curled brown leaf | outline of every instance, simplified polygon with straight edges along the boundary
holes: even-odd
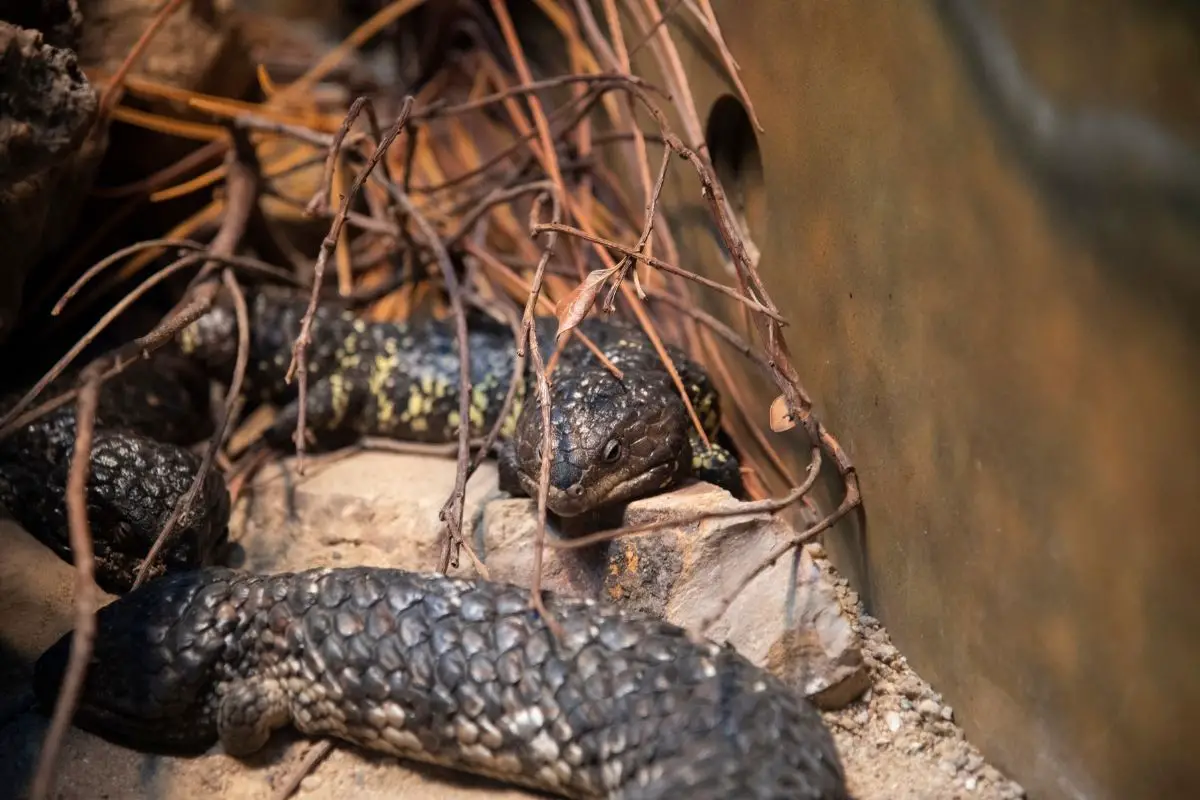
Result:
[[[794,416],[790,413],[786,399],[783,395],[779,395],[772,403],[770,407],[769,417],[771,430],[778,433],[789,430],[795,427],[796,423]]]
[[[580,324],[594,305],[600,292],[609,279],[617,273],[620,265],[612,267],[594,270],[588,273],[582,281],[555,307],[558,320],[558,331],[556,337],[559,342],[572,330]]]

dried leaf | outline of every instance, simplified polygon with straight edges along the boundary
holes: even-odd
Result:
[[[795,427],[796,421],[793,416],[789,413],[787,403],[783,395],[779,395],[771,404],[769,414],[771,429],[775,432],[784,432]]]
[[[617,271],[617,267],[592,270],[556,307],[559,326],[556,338],[560,343],[568,332],[579,325],[595,303],[598,295],[604,285]]]

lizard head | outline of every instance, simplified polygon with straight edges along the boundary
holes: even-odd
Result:
[[[684,475],[690,462],[689,421],[684,405],[664,373],[647,376],[628,374],[622,382],[605,370],[590,370],[552,383],[550,423],[551,451],[548,509],[561,517],[577,516],[593,510],[625,503],[669,488]],[[536,498],[541,465],[542,415],[536,396],[526,399],[513,439],[516,473],[525,492]]]

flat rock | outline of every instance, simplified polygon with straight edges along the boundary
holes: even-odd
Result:
[[[692,522],[701,512],[731,512],[739,503],[725,491],[707,484],[693,483],[674,492],[639,500],[626,507],[623,518],[608,523],[635,526],[658,522],[675,522],[665,529],[580,550],[547,549],[542,581],[550,589],[594,596],[601,592],[611,601],[656,615],[695,631],[708,623],[707,636],[729,642],[754,662],[767,667],[824,708],[842,707],[857,697],[870,686],[857,636],[841,609],[834,588],[806,548],[789,554],[762,569],[770,554],[796,534],[784,520],[765,514],[718,517]],[[475,539],[492,577],[528,586],[533,578],[533,555],[536,532],[535,502],[511,497],[488,502]]]

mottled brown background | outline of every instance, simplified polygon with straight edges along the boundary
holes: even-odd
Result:
[[[1196,578],[1200,563],[1200,208],[1195,149],[1200,138],[1200,37],[1190,3],[1087,0],[1017,3],[850,0],[714,0],[714,7],[766,131],[758,139],[762,168],[728,172],[735,192],[744,193],[766,280],[791,320],[789,343],[807,387],[861,471],[865,517],[836,529],[828,546],[915,666],[953,704],[970,737],[1037,798],[1167,798],[1200,796],[1200,608]],[[667,208],[685,252],[712,275],[726,276],[694,175],[680,164]],[[960,22],[973,9],[993,18],[967,17],[1012,46],[1034,96],[1006,97],[1003,76],[979,67],[979,43]],[[703,35],[694,31],[683,54],[702,121],[730,88]],[[712,144],[718,158],[739,145],[725,134]],[[1087,116],[1094,110],[1128,115],[1122,119]],[[774,396],[759,383],[761,408]]]

